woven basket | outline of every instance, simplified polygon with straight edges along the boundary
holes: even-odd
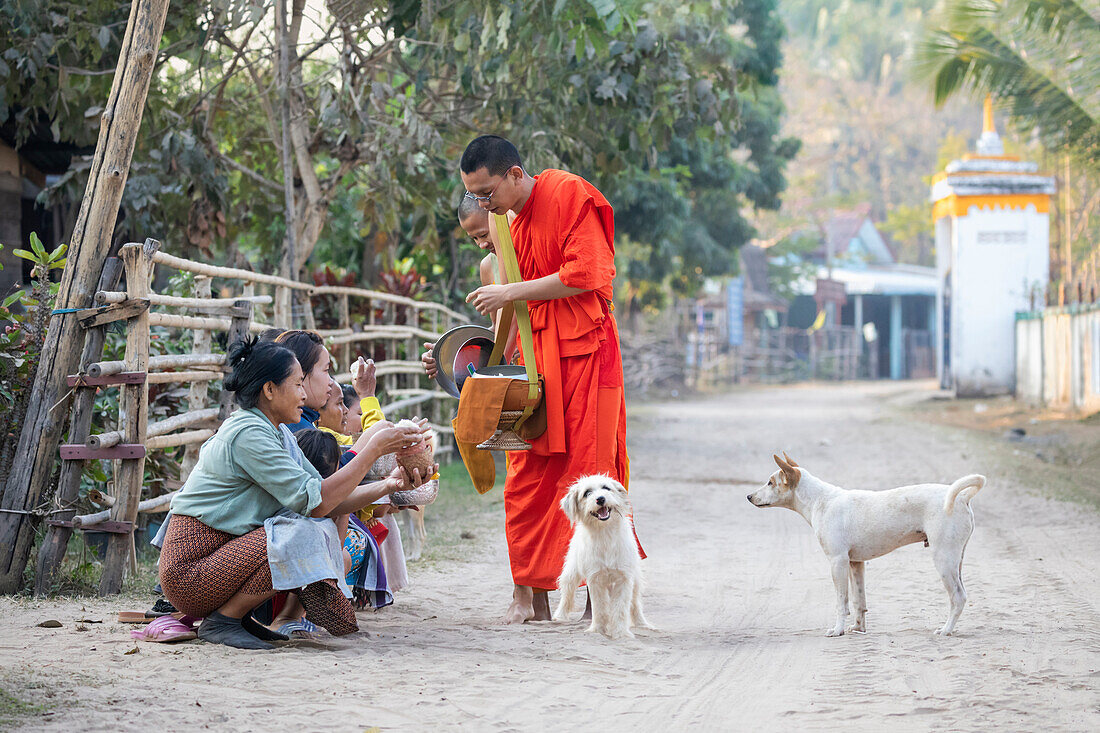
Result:
[[[505,410],[501,412],[497,430],[489,439],[477,445],[478,450],[528,450],[532,448],[531,444],[521,438],[512,428],[523,414],[522,410]]]

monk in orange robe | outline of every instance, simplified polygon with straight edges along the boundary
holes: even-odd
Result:
[[[614,276],[614,217],[612,207],[596,188],[577,175],[550,169],[533,178],[524,169],[516,147],[499,136],[482,136],[469,143],[459,166],[468,197],[493,214],[515,214],[510,226],[523,282],[483,285],[466,298],[482,314],[491,314],[510,301],[527,300],[530,311],[537,368],[544,378],[548,430],[526,451],[509,451],[505,487],[506,532],[515,591],[505,621],[510,623],[550,619],[547,591],[556,587],[573,529],[558,505],[569,485],[580,476],[603,472],[627,486],[629,472],[625,436],[625,399],[619,337],[612,309],[612,284]]]

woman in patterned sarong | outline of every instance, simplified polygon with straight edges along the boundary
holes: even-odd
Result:
[[[240,648],[267,649],[268,641],[286,638],[265,628],[251,617],[251,610],[273,595],[264,521],[285,509],[312,517],[327,517],[357,510],[376,498],[372,485],[359,486],[371,465],[381,456],[424,439],[420,429],[387,427],[364,433],[356,443],[354,459],[324,480],[309,462],[290,454],[298,445],[284,443],[279,426],[300,421],[305,397],[303,370],[292,352],[279,344],[250,341],[235,343],[228,356],[233,371],[225,380],[225,388],[234,393],[240,407],[202,447],[198,463],[172,504],[172,519],[162,548],[160,577],[166,596],[182,613],[205,618],[198,631],[199,638]],[[338,636],[358,630],[352,608],[333,580],[312,583],[298,591],[309,618]]]

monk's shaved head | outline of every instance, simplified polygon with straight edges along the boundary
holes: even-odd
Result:
[[[463,153],[460,163],[460,169],[462,173],[473,173],[483,168],[492,176],[501,176],[514,166],[522,167],[522,162],[517,149],[511,142],[499,136],[493,135],[483,135],[472,140]]]
[[[476,217],[487,218],[487,211],[483,208],[474,200],[464,195],[458,207],[458,217],[460,224]]]

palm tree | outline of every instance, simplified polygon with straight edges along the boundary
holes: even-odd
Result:
[[[1100,7],[1095,0],[948,0],[938,26],[927,33],[918,50],[918,71],[931,81],[937,106],[964,87],[979,95],[991,94],[1021,132],[1028,134],[1034,131],[1047,148],[1062,148],[1093,170],[1100,170]]]

